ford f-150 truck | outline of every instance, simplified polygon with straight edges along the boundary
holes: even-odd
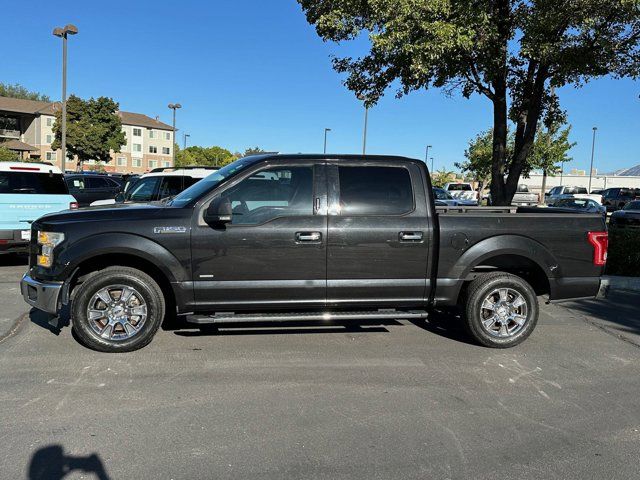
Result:
[[[149,343],[168,313],[182,315],[195,325],[221,322],[309,320],[425,319],[432,307],[462,306],[465,326],[478,343],[491,347],[511,347],[529,337],[538,319],[538,295],[553,300],[597,296],[607,248],[607,235],[603,215],[560,213],[518,213],[516,207],[435,207],[428,171],[423,162],[402,157],[331,155],[267,155],[246,157],[224,167],[170,199],[149,204],[121,204],[46,215],[32,224],[29,269],[21,283],[23,298],[32,306],[55,315],[70,303],[71,321],[78,340],[93,349],[110,352],[133,351]]]

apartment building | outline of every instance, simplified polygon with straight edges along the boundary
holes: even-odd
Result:
[[[55,112],[60,106],[60,102],[46,102],[0,97],[0,144],[18,153],[25,159],[37,159],[61,167],[61,151],[50,148],[54,138],[53,127],[55,120]],[[122,128],[125,133],[126,143],[119,152],[111,152],[112,160],[106,164],[93,161],[85,162],[84,169],[103,169],[110,172],[131,173],[143,173],[157,167],[172,167],[174,133],[171,126],[144,114],[120,111],[118,113],[122,122]],[[68,160],[66,166],[67,170],[74,170],[77,163],[73,160]]]

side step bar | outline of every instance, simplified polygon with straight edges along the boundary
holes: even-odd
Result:
[[[416,310],[402,311],[385,309],[376,311],[347,311],[305,312],[249,314],[223,313],[212,315],[190,315],[186,316],[186,321],[190,323],[197,324],[232,323],[255,322],[296,322],[294,321],[302,322],[307,321],[311,322],[324,321],[329,322],[334,321],[357,320],[371,320],[422,319],[427,318],[428,314],[425,310]]]

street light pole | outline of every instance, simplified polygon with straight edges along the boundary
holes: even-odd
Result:
[[[78,33],[77,27],[71,24],[68,24],[63,27],[56,27],[53,31],[53,35],[62,38],[63,45],[62,52],[62,102],[61,125],[61,152],[62,156],[61,163],[61,169],[63,173],[65,172],[66,154],[66,137],[67,105],[66,93],[67,71],[67,41],[68,35],[74,35]]]
[[[592,192],[591,191],[592,179],[593,169],[594,155],[595,143],[597,127],[594,126],[592,129],[593,131],[592,145],[591,158],[590,168],[589,175],[589,182],[588,193]]]
[[[176,110],[182,107],[181,104],[177,103],[176,104],[170,103],[167,107],[173,110],[173,121],[172,126],[173,130],[173,134],[172,141],[173,139],[172,151],[173,165],[175,168],[176,157],[176,153],[175,149],[176,143],[177,143],[175,138],[176,130]]]
[[[369,108],[365,103],[364,127],[363,134],[363,149],[362,154],[365,155],[366,153],[367,131],[368,119],[368,110]]]
[[[185,150],[187,145],[187,138],[190,137],[190,134],[186,134],[186,132],[183,137],[183,150]]]
[[[324,131],[324,146],[323,153],[326,154],[327,150],[327,133],[332,130],[329,128],[325,128]]]
[[[431,163],[431,172],[433,175],[434,169],[434,158],[432,157],[430,157]]]
[[[428,162],[428,159],[429,149],[433,147],[431,145],[427,145],[426,147],[425,154],[425,164],[429,163]]]

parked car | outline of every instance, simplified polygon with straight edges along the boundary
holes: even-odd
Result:
[[[640,200],[635,200],[626,204],[624,208],[613,213],[610,218],[610,226],[623,227],[640,227]]]
[[[539,200],[538,194],[529,192],[527,184],[520,184],[517,186],[517,190],[512,200],[511,205],[518,206],[534,206],[538,204]],[[492,205],[491,195],[490,192],[487,196],[487,204]]]
[[[444,189],[437,187],[433,187],[433,193],[435,199],[441,202],[442,206],[473,206],[478,205],[476,201],[460,199],[454,199],[452,195]]]
[[[113,199],[105,200],[99,200],[91,203],[91,206],[109,205],[117,203],[132,202],[138,203],[155,201],[174,196],[219,168],[217,167],[195,167],[175,168],[166,167],[156,169],[133,180],[126,184],[123,191]]]
[[[63,210],[79,208],[76,199],[70,195],[64,180],[61,170],[48,164],[15,162],[0,162],[0,253],[23,252],[27,250],[31,233],[31,223],[42,215]]]
[[[475,191],[470,183],[446,183],[443,188],[456,200],[465,200],[475,202],[474,205],[478,204],[477,196],[477,192]]]
[[[640,189],[628,188],[620,188],[616,187],[606,189],[602,196],[602,203],[607,209],[607,211],[615,211],[624,208],[626,204],[637,199],[640,199]]]
[[[21,281],[22,296],[30,305],[56,316],[69,302],[74,333],[83,344],[99,351],[118,352],[140,349],[151,341],[169,308],[195,325],[232,321],[296,321],[426,318],[430,308],[463,305],[466,329],[483,346],[502,348],[514,346],[529,337],[539,317],[538,295],[546,295],[549,300],[597,296],[607,248],[606,224],[602,215],[539,212],[522,216],[512,207],[489,207],[466,213],[463,206],[436,211],[425,162],[399,157],[350,155],[254,155],[229,164],[164,203],[129,204],[48,215],[33,223],[29,269]]]
[[[545,193],[545,203],[550,206],[553,206],[557,200],[565,198],[576,198],[591,199],[602,205],[602,199],[601,195],[595,194],[589,194],[586,188],[580,187],[557,186],[552,188],[549,192]]]
[[[606,207],[591,199],[575,198],[563,198],[557,200],[554,204],[552,208],[556,208],[569,209],[587,213],[591,213],[606,214]]]
[[[65,176],[65,181],[70,193],[75,197],[78,202],[80,207],[88,206],[93,202],[99,200],[114,199],[117,194],[122,191],[122,184],[113,178],[105,175],[91,174],[69,174]]]

